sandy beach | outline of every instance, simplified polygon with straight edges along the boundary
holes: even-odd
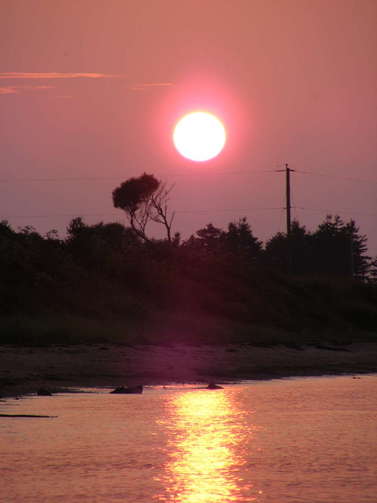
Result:
[[[177,382],[226,382],[247,379],[265,379],[292,376],[305,376],[309,375],[367,373],[377,371],[377,344],[365,343],[346,346],[305,346],[297,349],[280,346],[266,348],[243,345],[217,346],[213,345],[191,346],[186,345],[168,346],[145,345],[141,346],[87,345],[37,347],[0,346],[0,397],[17,396],[36,392],[41,386],[56,391],[66,388],[75,388],[95,386],[112,386],[142,384],[147,385]]]

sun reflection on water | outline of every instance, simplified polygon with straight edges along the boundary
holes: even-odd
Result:
[[[255,501],[250,492],[252,485],[240,477],[241,468],[245,461],[241,454],[245,433],[242,428],[242,420],[241,413],[231,402],[224,391],[197,391],[181,392],[170,402],[172,423],[163,425],[169,430],[170,439],[168,448],[170,455],[170,461],[167,465],[164,480],[159,479],[165,486],[165,494],[158,497],[159,501],[172,501],[178,503],[219,503],[249,501]],[[248,498],[244,499],[245,492],[249,493]],[[250,436],[250,430],[246,433]]]

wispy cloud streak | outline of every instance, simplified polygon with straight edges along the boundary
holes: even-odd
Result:
[[[29,90],[33,91],[38,90],[53,89],[54,87],[55,86],[43,85],[36,86],[26,85],[23,85],[19,86],[4,86],[0,87],[0,95],[19,94],[20,94],[20,91]]]
[[[137,84],[129,89],[133,91],[143,91],[147,89],[154,88],[158,88],[169,87],[175,85],[171,82],[153,82],[149,83],[145,83]]]
[[[125,76],[118,74],[90,73],[75,73],[53,72],[4,72],[0,74],[0,79],[96,79],[117,78],[121,78]]]
[[[45,79],[56,80],[83,79],[90,79],[94,80],[109,79],[126,78],[125,75],[117,74],[91,73],[79,73],[45,72],[2,72],[0,75],[0,80],[23,80],[26,82],[29,80],[41,80]],[[22,90],[51,89],[55,86],[48,85],[15,85],[0,86],[0,95],[22,94]],[[131,91],[143,91],[162,88],[170,87],[174,85],[172,82],[145,82],[143,83],[137,83],[127,88]]]
[[[0,87],[0,95],[6,95],[13,94],[17,94],[17,89],[15,87],[9,86],[5,86],[7,87]]]

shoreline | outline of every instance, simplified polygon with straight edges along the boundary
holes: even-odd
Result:
[[[346,375],[372,373],[377,372],[377,343],[359,343],[345,346],[329,346],[325,345],[294,347],[279,346],[269,347],[258,347],[247,345],[209,345],[193,346],[180,344],[168,346],[140,345],[117,346],[108,344],[86,345],[61,345],[40,347],[32,346],[0,346],[0,398],[18,397],[36,393],[39,388],[47,388],[53,393],[73,391],[78,388],[87,387],[114,387],[124,385],[161,385],[175,382],[180,383],[236,382],[242,380],[253,380],[330,375]]]

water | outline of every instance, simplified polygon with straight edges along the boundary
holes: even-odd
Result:
[[[52,397],[34,397],[0,403],[0,413],[54,415],[58,417],[45,419],[0,418],[1,474],[0,501],[8,503],[109,502],[149,503],[154,502],[202,503],[251,502],[291,503],[318,502],[358,503],[377,502],[377,375],[368,375],[354,380],[350,376],[277,380],[230,385],[219,391],[200,390],[190,386],[150,387],[141,395],[111,395],[106,389],[91,393],[69,394]]]

